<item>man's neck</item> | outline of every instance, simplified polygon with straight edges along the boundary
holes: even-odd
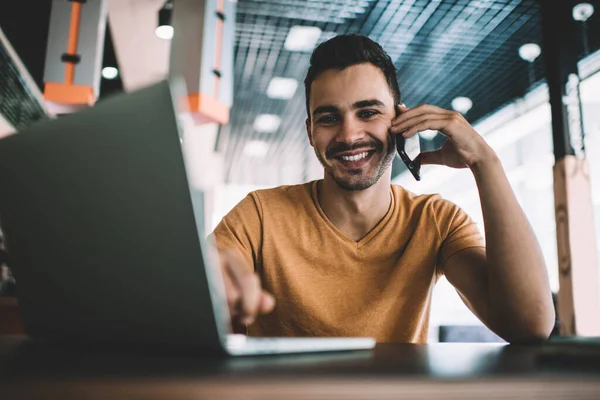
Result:
[[[319,181],[317,189],[319,204],[330,221],[344,234],[357,242],[367,235],[381,221],[388,211],[391,205],[390,174],[388,170],[379,180],[376,184],[365,190],[349,191],[341,188],[327,173],[323,181]]]

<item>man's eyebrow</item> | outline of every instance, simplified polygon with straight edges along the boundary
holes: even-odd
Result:
[[[326,106],[321,106],[316,108],[313,112],[313,117],[319,114],[330,113],[339,113],[339,109],[337,106],[331,105],[324,105]]]
[[[370,107],[374,107],[385,108],[385,104],[381,101],[376,99],[371,99],[367,100],[363,100],[355,102],[352,106],[353,109],[358,109]],[[340,111],[339,107],[332,105],[321,106],[316,108],[313,112],[313,117],[319,114],[330,113],[339,113]]]
[[[376,107],[385,108],[385,104],[381,101],[376,99],[372,99],[368,100],[362,100],[354,103],[352,106],[353,109],[358,109],[370,107]]]

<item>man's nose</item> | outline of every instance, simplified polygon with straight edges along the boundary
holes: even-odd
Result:
[[[350,117],[345,117],[342,121],[337,137],[338,142],[352,143],[360,139],[364,136],[364,130],[361,123],[356,118]]]

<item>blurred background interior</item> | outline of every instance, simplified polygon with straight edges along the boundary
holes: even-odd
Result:
[[[303,81],[313,47],[339,33],[363,33],[381,44],[396,65],[403,102],[409,107],[427,103],[462,112],[499,154],[512,185],[540,241],[547,264],[553,293],[559,290],[557,247],[552,169],[554,162],[549,94],[545,74],[539,0],[238,0],[236,4],[233,73],[233,102],[228,124],[185,125],[184,146],[189,159],[191,185],[203,194],[206,231],[210,232],[227,212],[251,190],[287,184],[295,184],[322,177],[323,172],[306,137],[304,122],[306,117]],[[4,1],[0,3],[0,28],[4,35],[0,55],[0,134],[7,135],[49,115],[43,99],[45,62],[52,1],[46,0],[33,2]],[[171,8],[166,0],[107,0],[108,19],[102,52],[102,73],[98,102],[124,91],[131,91],[162,79],[168,74],[172,29],[159,29],[159,10]],[[590,15],[573,14],[581,34],[573,46],[578,51],[586,151],[590,166],[596,231],[600,231],[600,2],[586,1],[597,10]],[[398,158],[393,164],[393,182],[417,193],[440,193],[469,213],[484,232],[477,188],[469,171],[426,166],[422,181],[417,183]],[[443,279],[437,284],[432,303],[430,340],[497,340],[460,301],[454,289]],[[445,139],[438,132],[421,132],[421,148],[428,151],[440,147]]]

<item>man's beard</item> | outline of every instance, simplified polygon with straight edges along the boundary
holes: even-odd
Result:
[[[387,151],[375,173],[370,176],[359,176],[367,173],[361,170],[347,171],[344,174],[354,175],[355,179],[336,173],[336,168],[327,162],[327,158],[331,159],[336,154],[345,151],[349,151],[364,148],[370,148],[375,147],[376,151],[373,157],[377,154],[383,152],[383,143],[375,140],[355,143],[351,145],[340,143],[327,149],[325,156],[322,156],[320,152],[315,148],[315,154],[324,168],[326,173],[344,190],[353,191],[364,190],[372,186],[379,181],[381,177],[390,166],[395,156],[396,147],[395,142],[395,136],[390,134],[388,137],[388,144]]]

